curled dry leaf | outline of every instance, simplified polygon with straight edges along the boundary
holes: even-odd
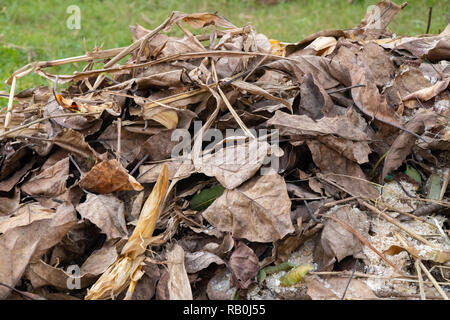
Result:
[[[409,133],[407,132],[401,132],[397,137],[391,146],[385,159],[382,175],[383,178],[392,171],[397,169],[411,152],[414,145],[415,145],[417,138]],[[426,129],[429,129],[437,124],[437,115],[432,111],[424,109],[419,109],[412,119],[407,124],[405,128],[408,130],[420,135],[424,133]]]
[[[405,247],[393,245],[386,250],[382,253],[389,255],[395,255],[401,252],[406,251],[411,254],[414,258],[422,260],[429,260],[433,261],[437,263],[444,264],[450,261],[450,251],[442,251],[434,249],[428,250],[419,250],[414,247]]]
[[[208,267],[210,264],[215,263],[219,265],[224,264],[224,261],[214,254],[210,252],[206,251],[198,251],[193,253],[185,252],[185,267],[187,273],[195,273],[204,269]]]
[[[278,240],[284,237],[285,235],[294,231],[290,216],[290,209],[291,203],[289,198],[284,180],[278,174],[271,172],[270,174],[254,177],[240,187],[232,190],[227,190],[217,199],[203,212],[203,216],[216,228],[223,232],[231,232],[234,238],[244,238],[250,241],[259,242],[270,242]]]
[[[318,264],[319,270],[331,270],[335,261],[339,262],[343,260],[345,257],[352,256],[356,258],[364,259],[363,246],[360,240],[351,233],[336,222],[330,219],[326,219],[321,235],[320,241],[316,247],[314,254],[314,259]],[[340,206],[335,211],[328,213],[335,216],[350,225],[361,233],[368,235],[369,227],[367,220],[367,215],[363,212],[350,206]]]
[[[54,197],[60,195],[66,191],[66,181],[69,176],[69,158],[67,157],[56,163],[52,166],[44,170],[36,176],[31,179],[22,185],[21,190],[25,193],[32,196],[43,196],[49,198]]]
[[[143,190],[143,187],[135,178],[128,174],[118,161],[114,159],[115,160],[106,160],[97,164],[88,172],[83,176],[79,183],[80,187],[92,192],[101,193],[101,194],[110,193],[117,191],[121,191],[132,190],[139,191]]]
[[[125,220],[125,207],[122,201],[111,195],[97,195],[89,193],[87,195],[86,201],[80,204],[76,208],[77,210],[84,219],[87,219],[96,225],[106,234],[108,239],[121,238],[126,238],[128,234],[127,232]]]
[[[427,101],[431,99],[440,93],[448,88],[450,83],[450,78],[440,81],[436,82],[433,86],[424,88],[416,91],[404,97],[403,96],[403,101],[405,101],[413,99],[419,99],[423,101]]]
[[[238,288],[246,289],[256,280],[256,276],[259,270],[259,262],[258,258],[253,250],[247,246],[243,242],[239,242],[235,248],[230,258],[229,267],[232,272],[232,284]]]

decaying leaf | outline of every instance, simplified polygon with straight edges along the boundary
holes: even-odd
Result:
[[[2,258],[0,262],[0,282],[4,283],[10,286],[15,286],[21,277],[27,266],[30,262],[38,261],[47,249],[58,243],[76,222],[76,216],[75,211],[72,205],[66,205],[62,204],[54,213],[53,216],[45,219],[37,220],[26,225],[20,226],[7,230],[4,234],[0,235],[0,254]],[[7,287],[0,286],[0,299],[6,298],[10,291]]]
[[[223,194],[217,199],[203,212],[203,216],[214,226],[221,231],[226,232],[231,232],[234,238],[244,238],[251,241],[262,242],[268,242],[275,241],[294,231],[290,216],[290,207],[291,203],[288,196],[284,180],[277,174],[272,172],[271,174],[255,177],[250,180],[240,187],[232,190],[225,190]]]
[[[95,165],[90,171],[86,173],[80,181],[80,187],[81,187],[89,191],[103,194],[118,191],[123,191],[130,190],[141,191],[143,188],[136,179],[127,173],[126,171],[117,160],[106,160]]]
[[[209,176],[214,176],[225,188],[230,189],[236,188],[253,176],[259,170],[267,156],[271,146],[266,142],[260,142],[252,139],[249,143],[239,143],[235,146],[223,148],[212,154],[206,154],[200,159],[194,159],[195,168],[199,171]]]
[[[308,289],[307,293],[311,298],[313,300],[339,300],[343,299],[354,300],[377,300],[379,299],[366,283],[364,281],[357,279],[352,279],[349,284],[349,280],[348,277],[338,277],[334,276],[328,277],[320,277],[315,276],[312,280],[308,282]],[[348,285],[347,291],[345,292],[347,285]]]
[[[87,219],[96,225],[106,234],[108,239],[121,238],[126,238],[128,234],[125,223],[125,210],[124,203],[112,195],[97,195],[89,193],[87,195],[86,201],[80,204],[76,208],[77,210],[84,219]]]
[[[247,289],[251,283],[255,281],[259,268],[259,262],[257,257],[253,250],[247,246],[243,242],[239,242],[235,248],[230,258],[229,265],[232,272],[232,283],[238,288]]]
[[[316,247],[314,254],[319,270],[331,270],[335,261],[342,261],[345,257],[352,256],[356,258],[364,259],[363,245],[359,239],[335,221],[327,219],[321,234],[320,241]],[[334,215],[339,219],[345,222],[362,234],[368,234],[369,226],[367,222],[367,216],[364,212],[354,209],[350,206],[340,206],[333,212],[328,214]]]
[[[430,250],[419,250],[414,247],[404,247],[396,245],[392,245],[386,250],[382,253],[389,255],[395,255],[401,252],[406,251],[411,254],[414,258],[424,260],[430,260],[435,262],[444,264],[450,260],[450,251],[442,251],[434,249]]]

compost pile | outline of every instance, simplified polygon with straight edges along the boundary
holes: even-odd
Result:
[[[448,299],[450,270],[449,210],[450,146],[450,24],[440,34],[411,37],[397,37],[386,27],[403,6],[384,0],[367,13],[360,25],[350,30],[323,30],[296,43],[284,44],[256,32],[252,26],[237,27],[224,18],[211,13],[187,14],[174,11],[163,24],[151,31],[139,25],[130,28],[134,40],[129,47],[104,50],[97,48],[83,56],[30,64],[17,71],[7,80],[12,92],[6,113],[2,113],[0,136],[0,299]],[[55,85],[35,87],[15,94],[16,83],[32,72],[50,80]],[[72,75],[57,75],[48,68],[73,62],[84,67]],[[169,36],[171,30],[181,30],[183,37]]]

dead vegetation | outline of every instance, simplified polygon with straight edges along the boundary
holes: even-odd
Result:
[[[10,76],[11,94],[6,114],[2,114],[0,136],[0,299],[433,299],[448,299],[450,268],[449,212],[450,102],[450,24],[439,34],[400,38],[389,31],[388,24],[404,6],[383,0],[352,30],[324,30],[287,46],[256,32],[252,26],[237,27],[224,18],[211,13],[187,14],[175,11],[158,27],[150,31],[139,25],[130,28],[135,41],[128,47],[104,50],[98,48],[82,56],[28,64]],[[35,87],[15,94],[15,87],[19,79],[33,72],[54,82],[54,87]],[[83,69],[71,75],[53,75],[47,68],[73,62],[84,63]],[[178,158],[173,155],[180,141],[179,131],[187,135],[188,147]],[[173,27],[184,31],[183,39],[165,35]],[[222,141],[206,137],[212,129],[222,134]]]

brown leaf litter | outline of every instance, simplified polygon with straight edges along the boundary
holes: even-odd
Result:
[[[290,299],[448,299],[450,250],[449,230],[450,96],[450,24],[440,34],[410,37],[392,34],[387,25],[406,6],[383,0],[371,9],[356,28],[344,30],[323,30],[289,45],[259,33],[251,26],[239,27],[217,14],[173,12],[161,25],[151,30],[139,25],[131,26],[132,43],[127,47],[104,50],[98,48],[79,57],[29,63],[12,74],[6,82],[11,86],[11,97],[5,114],[0,117],[0,299],[10,299]],[[53,82],[53,86],[32,88],[15,93],[16,82],[33,72]],[[50,67],[76,62],[84,68],[70,75],[53,74]],[[184,36],[175,38],[168,32],[178,27]]]

